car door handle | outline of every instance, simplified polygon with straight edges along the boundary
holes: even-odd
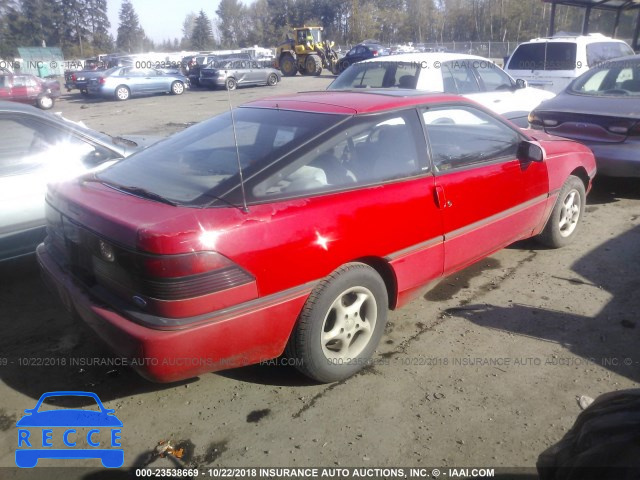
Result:
[[[437,206],[441,209],[449,207],[453,206],[452,202],[447,200],[446,197],[443,187],[439,185],[438,184],[435,188],[435,199]]]

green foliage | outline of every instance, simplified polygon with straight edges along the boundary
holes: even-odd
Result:
[[[119,24],[116,43],[118,50],[128,53],[139,53],[145,51],[145,43],[147,46],[151,43],[146,37],[144,31],[140,25],[138,16],[129,0],[125,0],[122,4],[119,14]]]
[[[201,10],[199,14],[195,19],[193,26],[190,33],[190,48],[196,50],[208,50],[214,48],[214,43],[211,22],[203,10]]]

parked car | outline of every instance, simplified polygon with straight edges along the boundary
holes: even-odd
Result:
[[[52,108],[56,100],[60,95],[60,83],[56,80],[44,80],[29,74],[18,74],[4,73],[0,75],[0,101],[5,100],[35,105],[44,110]]]
[[[640,177],[640,55],[605,62],[602,66],[590,69],[571,83],[566,89],[554,98],[539,105],[531,114],[529,120],[533,128],[542,129],[549,133],[582,142],[594,152],[600,175],[619,177]]]
[[[189,86],[189,80],[181,74],[167,74],[157,69],[136,69],[132,67],[115,67],[104,72],[101,76],[90,79],[88,87],[88,94],[111,98],[122,101],[134,96],[147,95],[161,93],[170,93],[174,95],[181,95]]]
[[[86,60],[82,69],[78,71],[69,70],[64,72],[65,80],[65,87],[69,93],[76,88],[83,94],[88,94],[87,90],[90,79],[100,77],[107,70],[107,66],[103,63],[96,60]]]
[[[234,90],[237,86],[254,85],[264,85],[275,86],[281,79],[280,71],[273,68],[266,68],[259,65],[257,61],[249,60],[236,59],[234,60],[224,60],[212,62],[205,68],[200,70],[199,84],[205,86],[214,87],[223,87],[229,90]]]
[[[630,46],[621,40],[610,38],[598,33],[588,35],[572,36],[559,35],[552,37],[533,39],[518,46],[505,64],[505,70],[514,77],[524,79],[532,86],[558,93],[566,88],[571,81],[598,64],[616,58],[635,54]]]
[[[200,72],[202,68],[206,68],[213,62],[219,62],[230,59],[238,59],[251,60],[249,53],[238,53],[234,54],[204,54],[196,55],[190,58],[186,56],[182,63],[185,65],[185,74],[189,79],[192,85],[199,86]]]
[[[526,82],[512,78],[490,60],[482,57],[463,54],[436,52],[399,55],[372,59],[353,65],[329,85],[328,90],[343,90],[369,88],[399,88],[458,94],[465,96],[506,117],[522,128],[528,126],[527,117],[530,111],[542,101],[554,97],[553,93],[527,86]]]
[[[88,129],[47,112],[42,112],[31,106],[0,101],[0,130],[2,134],[0,145],[0,261],[34,253],[36,246],[45,238],[45,202],[46,184],[68,178],[109,163],[129,155],[141,147],[136,141],[111,137]]]
[[[340,59],[338,66],[339,73],[343,71],[351,65],[358,62],[375,57],[382,56],[383,48],[381,45],[375,44],[360,44],[355,46],[347,52],[345,56]]]
[[[258,100],[184,130],[96,174],[49,190],[47,211],[49,235],[37,252],[44,276],[70,308],[84,318],[120,356],[147,359],[138,363],[142,375],[156,381],[167,382],[274,358],[287,351],[304,374],[325,383],[347,378],[368,363],[384,331],[388,308],[398,308],[422,292],[426,284],[465,267],[515,241],[537,235],[553,247],[563,246],[578,237],[585,201],[596,168],[588,147],[539,132],[523,131],[475,103],[458,96],[385,91],[376,93],[316,92]]]

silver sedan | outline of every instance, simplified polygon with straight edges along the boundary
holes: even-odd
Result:
[[[167,73],[154,69],[136,69],[132,67],[115,67],[105,71],[101,76],[90,79],[87,92],[91,95],[95,95],[122,100],[126,100],[133,96],[147,95],[158,93],[170,93],[176,95],[182,94],[189,85],[189,81],[185,76],[175,73]]]
[[[199,83],[204,86],[214,87],[223,87],[233,91],[237,86],[252,85],[264,85],[275,86],[281,79],[280,73],[277,69],[261,66],[257,61],[243,59],[212,61],[207,67],[200,70]]]

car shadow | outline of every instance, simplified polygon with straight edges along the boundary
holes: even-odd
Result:
[[[136,394],[167,389],[192,382],[196,379],[168,384],[159,384],[148,381],[141,377],[130,366],[122,366],[122,359],[114,356],[93,331],[81,321],[73,318],[42,282],[35,255],[0,263],[0,275],[3,280],[3,287],[0,291],[0,302],[3,312],[3,334],[0,339],[0,379],[9,387],[36,400],[47,391],[90,391],[97,394],[103,402]],[[85,406],[95,402],[85,397],[59,397],[50,402],[67,408]]]
[[[640,382],[640,357],[638,353],[638,324],[636,312],[640,311],[640,297],[637,293],[640,285],[640,226],[636,226],[625,233],[608,241],[590,252],[574,263],[572,269],[580,278],[570,273],[555,278],[566,282],[567,297],[571,298],[571,288],[584,288],[603,289],[612,295],[611,299],[597,315],[590,317],[567,311],[514,303],[507,307],[482,303],[449,309],[447,313],[465,318],[479,326],[501,330],[558,344],[582,359],[582,366],[597,365],[636,382]]]
[[[633,199],[640,199],[640,178],[617,178],[596,176],[592,190],[588,196],[587,201],[587,205],[600,205],[618,202],[620,198]]]

